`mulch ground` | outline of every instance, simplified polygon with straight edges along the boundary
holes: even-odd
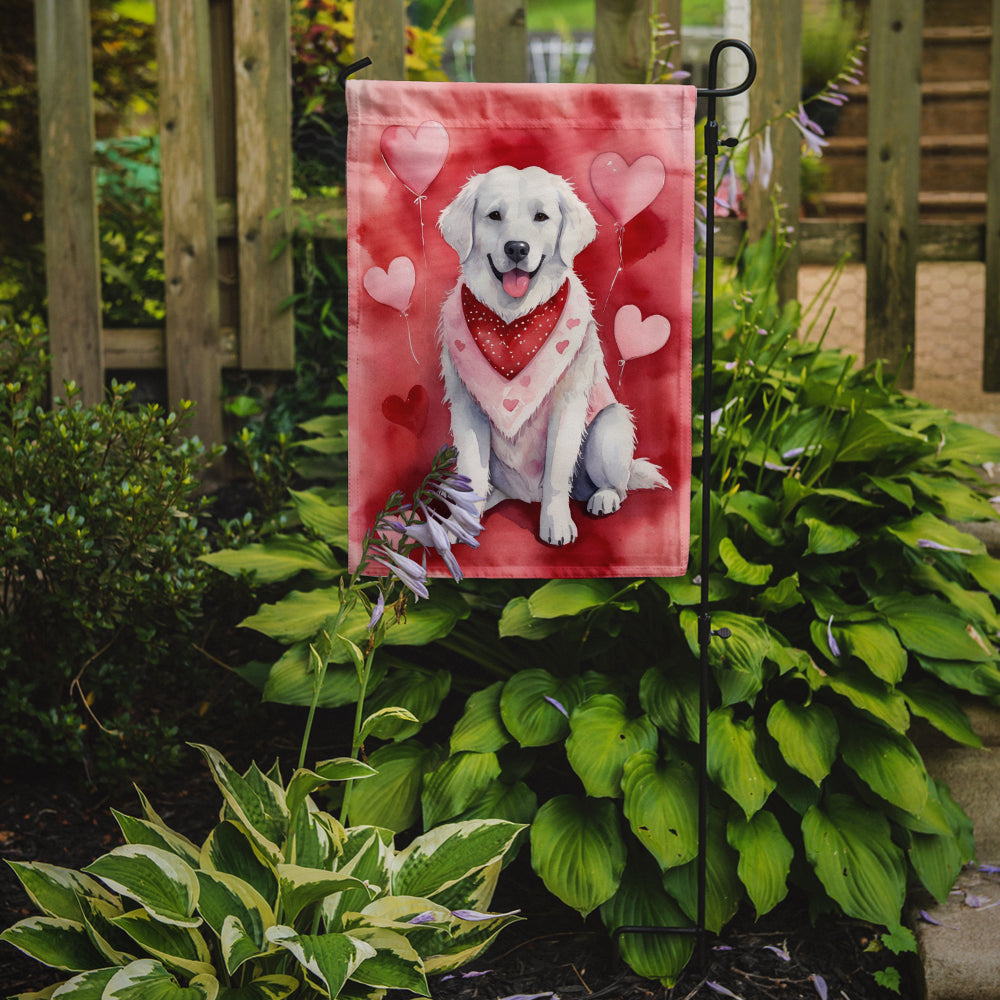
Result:
[[[868,950],[874,939],[872,929],[854,921],[825,918],[812,927],[802,901],[789,901],[755,925],[751,915],[741,913],[720,937],[705,940],[705,968],[690,967],[672,990],[636,976],[619,960],[595,916],[585,922],[546,893],[523,856],[503,873],[494,906],[499,911],[520,908],[526,919],[502,932],[492,948],[470,967],[448,978],[432,977],[430,986],[435,1000],[496,1000],[507,997],[558,997],[564,1000],[686,1000],[732,996],[753,1000],[829,997],[834,1000],[886,1000],[894,995],[875,984],[873,974],[891,964],[903,973],[900,995],[908,998],[919,993],[903,962],[884,952]],[[91,790],[66,776],[8,775],[0,779],[0,859],[35,860],[78,869],[123,841],[109,809],[140,814],[135,795],[126,791],[110,796]],[[198,841],[214,823],[220,800],[200,756],[192,753],[192,766],[148,794],[154,806],[168,824]],[[41,988],[65,977],[41,966],[8,945],[0,943],[0,996]],[[0,864],[0,928],[32,914],[31,905],[8,867]],[[238,763],[239,747],[220,745]]]

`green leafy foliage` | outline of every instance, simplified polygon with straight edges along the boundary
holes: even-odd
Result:
[[[188,405],[169,415],[155,406],[133,407],[130,386],[113,385],[105,402],[84,407],[74,386],[67,386],[67,399],[43,409],[47,363],[40,326],[0,323],[0,448],[5,456],[0,465],[0,666],[3,677],[0,737],[5,759],[60,764],[89,758],[95,775],[108,777],[141,761],[176,752],[176,731],[168,717],[133,717],[131,711],[154,674],[163,682],[191,667],[190,638],[194,635],[209,574],[197,559],[207,548],[206,532],[197,519],[206,504],[196,498],[198,478],[212,454],[186,433]]]
[[[517,914],[487,912],[499,870],[522,826],[500,820],[449,823],[415,839],[404,849],[395,848],[390,832],[374,826],[345,827],[318,807],[310,795],[332,781],[369,779],[374,770],[349,757],[298,769],[285,786],[275,768],[266,774],[254,765],[241,775],[213,748],[201,746],[224,801],[220,822],[199,847],[165,825],[142,797],[144,818],[118,817],[127,841],[79,872],[41,863],[15,862],[10,865],[41,914],[13,924],[0,938],[53,969],[75,974],[58,986],[60,995],[112,998],[210,998],[380,997],[393,988],[428,997],[427,973],[450,971],[478,956]]]

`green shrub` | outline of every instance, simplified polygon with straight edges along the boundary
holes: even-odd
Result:
[[[83,407],[72,384],[51,409],[43,408],[45,357],[40,351],[40,325],[0,324],[0,582],[0,670],[3,674],[0,737],[5,757],[61,764],[81,758],[95,770],[115,770],[141,758],[176,752],[176,735],[166,715],[158,714],[156,682],[166,685],[190,663],[187,638],[197,623],[207,574],[197,559],[207,548],[205,529],[197,522],[204,503],[193,499],[208,454],[202,443],[185,435],[187,404],[177,416],[153,406],[129,408],[130,386],[113,384],[105,402]]]
[[[487,913],[503,860],[522,828],[502,821],[451,824],[397,849],[389,830],[360,826],[347,829],[316,805],[310,795],[329,783],[370,778],[371,767],[347,757],[296,770],[285,786],[276,766],[265,774],[255,765],[241,775],[215,750],[202,746],[225,805],[220,820],[201,846],[166,826],[142,795],[143,819],[115,813],[126,842],[79,872],[43,863],[10,863],[40,913],[6,929],[0,938],[54,969],[73,974],[57,992],[68,997],[175,997],[230,1000],[333,997],[379,999],[391,988],[429,997],[427,974],[451,971],[477,957],[517,913]]]
[[[403,706],[426,725],[450,690],[472,691],[441,752],[411,723],[367,750],[378,774],[358,787],[351,800],[352,819],[396,829],[486,817],[531,821],[532,863],[552,893],[583,914],[598,910],[609,929],[636,924],[689,925],[696,917],[700,547],[710,545],[712,624],[733,634],[711,641],[708,735],[709,809],[707,927],[717,932],[745,902],[765,914],[795,886],[807,894],[816,913],[831,909],[889,928],[902,939],[901,907],[911,881],[944,898],[973,850],[970,822],[943,785],[928,776],[908,732],[919,716],[962,745],[979,745],[957,696],[1000,696],[1000,562],[952,522],[995,518],[976,465],[1000,459],[1000,440],[900,393],[878,363],[856,369],[851,358],[798,335],[805,325],[798,303],[779,307],[773,282],[783,251],[769,239],[749,247],[716,289],[711,538],[701,539],[701,415],[696,413],[691,567],[687,578],[630,581],[476,582],[451,601],[419,603],[394,638],[452,655],[442,684],[430,668],[398,662],[372,684],[369,703]],[[312,692],[306,650],[324,615],[322,597],[339,571],[314,546],[289,532],[245,553],[265,579],[295,578],[297,590],[245,622],[290,646],[282,660],[256,676],[272,700],[303,703]],[[670,982],[692,953],[690,937],[623,937],[623,954],[638,973]],[[351,702],[353,670],[346,660],[328,673],[322,696],[331,705]],[[316,516],[310,494],[293,497],[306,528],[341,522]],[[329,530],[324,541],[339,549],[338,530]]]

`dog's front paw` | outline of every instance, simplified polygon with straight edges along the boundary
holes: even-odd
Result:
[[[589,514],[600,517],[612,514],[619,510],[623,499],[616,490],[609,488],[596,490],[588,500],[587,509]]]
[[[556,546],[561,546],[575,542],[577,535],[577,528],[568,512],[563,515],[552,515],[543,513],[540,520],[539,537],[545,543]]]

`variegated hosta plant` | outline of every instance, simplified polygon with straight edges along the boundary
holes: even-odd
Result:
[[[375,773],[367,764],[345,757],[297,770],[285,786],[276,768],[265,774],[255,765],[241,775],[215,750],[200,745],[224,800],[220,820],[201,846],[169,828],[140,793],[143,819],[114,813],[127,841],[79,872],[47,864],[16,862],[10,864],[42,915],[19,921],[0,937],[50,967],[74,975],[41,993],[20,996],[69,1000],[280,1000],[285,997],[380,998],[391,988],[428,996],[427,974],[452,970],[479,955],[516,914],[487,912],[502,862],[523,827],[500,819],[442,825],[397,851],[390,830],[371,826],[345,827],[318,807],[310,795],[332,781],[357,781]]]

